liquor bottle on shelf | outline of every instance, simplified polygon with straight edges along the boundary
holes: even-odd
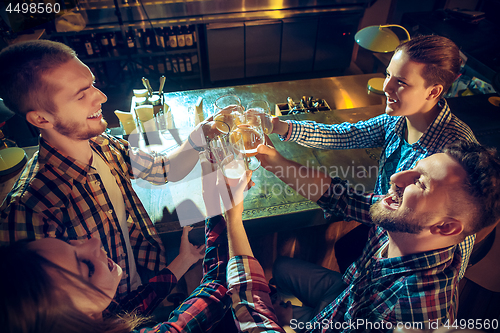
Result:
[[[158,72],[163,75],[166,74],[165,69],[165,65],[163,57],[157,57],[157,64]]]
[[[110,55],[113,56],[119,56],[117,45],[116,33],[114,32],[110,32],[108,35],[109,42],[110,48]]]
[[[93,51],[95,57],[100,57],[101,55],[101,49],[99,44],[100,44],[96,38],[95,34],[92,33],[91,36],[91,42],[93,50]]]
[[[191,29],[192,37],[193,35],[193,45],[194,47],[197,43],[196,27],[193,25]]]
[[[174,30],[173,27],[169,27],[168,33],[169,39],[169,47],[172,49],[177,49],[178,45],[177,35],[176,35]]]
[[[156,37],[155,35],[156,39],[157,48],[161,50],[165,49],[166,46],[165,41],[165,35],[163,29],[164,28],[157,28],[155,29]]]
[[[177,43],[179,48],[183,48],[186,46],[185,39],[184,31],[180,25],[179,25],[176,30],[177,39]]]
[[[179,73],[179,67],[177,58],[173,57],[175,58],[172,58],[171,63],[172,61],[172,71],[174,75]]]
[[[135,38],[133,30],[130,27],[126,35],[126,43],[128,50],[128,51],[133,53],[135,50]]]
[[[144,47],[146,50],[150,50],[152,46],[151,47],[152,41],[152,34],[150,30],[151,29],[147,29],[143,28],[142,30],[142,34],[144,43]]]
[[[192,53],[190,59],[191,57],[191,64],[194,72],[195,72],[199,71],[198,58],[198,54],[196,53]]]
[[[173,70],[171,61],[169,57],[167,57],[165,58],[165,62],[166,70],[167,74],[172,74]]]
[[[194,43],[193,40],[193,35],[190,26],[186,25],[185,28],[185,43],[186,47],[192,47]]]
[[[142,30],[143,29],[134,29],[135,35],[136,36],[135,41],[136,46],[138,50],[143,49],[144,45]]]
[[[191,59],[187,54],[185,55],[184,56],[185,63],[186,69],[186,70],[188,73],[192,73],[193,69],[192,68]]]
[[[105,56],[109,56],[110,50],[110,45],[108,37],[106,33],[101,33],[103,34],[100,34],[99,38],[102,50],[102,55]]]
[[[184,74],[186,71],[184,57],[181,56],[177,58],[177,59],[179,66],[179,72],[182,74]]]
[[[89,57],[94,57],[94,49],[92,45],[92,41],[91,40],[90,35],[86,35],[84,41],[85,48],[86,52],[86,55]]]

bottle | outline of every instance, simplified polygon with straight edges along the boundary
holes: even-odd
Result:
[[[177,44],[179,48],[181,48],[185,47],[185,37],[184,32],[181,26],[179,25],[176,30],[177,40]]]
[[[143,39],[142,30],[136,29],[135,28],[136,44],[137,49],[142,49],[143,47]]]
[[[172,64],[169,57],[166,57],[165,60],[166,69],[167,73],[171,74],[173,70],[172,68]]]
[[[130,51],[134,49],[135,49],[135,38],[134,33],[132,29],[129,29],[126,36],[126,41],[127,47],[129,50]]]
[[[94,55],[94,51],[90,37],[90,35],[87,35],[85,38],[84,43],[86,51],[87,56],[89,57],[93,57]]]
[[[163,28],[159,28],[157,31],[157,33],[159,37],[159,46],[161,49],[165,49],[166,48],[165,37],[165,32]]]
[[[110,45],[109,40],[107,34],[104,33],[100,35],[100,42],[102,49],[103,56],[104,55],[109,55],[110,49]]]
[[[193,28],[191,30],[193,37],[193,45],[196,45],[197,41],[196,29],[194,25]]]
[[[192,69],[191,58],[187,55],[185,55],[184,58],[185,59],[186,71],[190,73],[190,72],[194,71]]]
[[[179,72],[178,60],[175,58],[173,58],[172,61],[172,70],[173,74],[178,74]]]
[[[193,45],[193,35],[189,26],[186,25],[185,28],[185,43],[186,47],[192,47]]]
[[[117,44],[116,35],[114,32],[110,32],[108,36],[110,47],[110,54],[113,56],[119,56],[119,53],[117,48]]]
[[[193,69],[195,72],[198,71],[198,54],[196,53],[192,53],[191,56],[191,64],[193,68]]]
[[[142,32],[144,43],[144,48],[148,50],[149,49],[151,48],[151,31],[148,29],[147,31],[144,27]]]
[[[171,28],[170,26],[169,30],[168,35],[169,33],[169,47],[172,49],[176,49],[178,45],[177,42],[177,37],[172,26]]]
[[[181,73],[185,73],[186,71],[184,58],[181,55],[178,59],[179,67],[179,72]]]
[[[157,60],[157,64],[158,72],[161,74],[165,74],[165,65],[162,57],[158,57]]]
[[[95,57],[99,57],[101,54],[101,49],[97,40],[95,36],[96,35],[92,33],[91,36],[91,42],[93,50],[94,55]]]

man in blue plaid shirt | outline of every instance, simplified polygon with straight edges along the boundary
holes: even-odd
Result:
[[[394,174],[391,178],[391,187],[385,196],[357,193],[343,181],[315,170],[307,173],[302,172],[300,178],[295,178],[295,172],[288,173],[282,171],[305,167],[284,158],[272,147],[261,145],[258,150],[262,165],[302,195],[319,204],[328,220],[332,215],[341,215],[347,220],[353,220],[371,225],[370,235],[362,256],[351,266],[343,277],[339,274],[325,276],[341,293],[310,321],[302,321],[295,316],[289,323],[291,328],[298,330],[360,332],[394,329],[398,323],[423,323],[425,329],[432,323],[452,324],[456,317],[457,310],[459,273],[462,265],[462,257],[457,245],[466,237],[494,224],[500,217],[500,161],[490,151],[478,144],[462,141],[447,148],[444,153],[437,153],[422,160],[412,169]],[[295,286],[295,295],[306,306],[313,307],[318,304],[310,304],[307,286]],[[319,285],[311,282],[313,289],[319,289]]]

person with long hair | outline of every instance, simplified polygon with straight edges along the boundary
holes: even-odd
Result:
[[[17,333],[86,332],[121,333],[134,331],[147,324],[147,319],[138,302],[138,308],[119,308],[113,299],[123,273],[122,268],[109,258],[96,237],[84,242],[73,244],[54,238],[45,238],[37,241],[24,240],[0,248],[0,325],[2,332]],[[231,299],[227,294],[226,280],[227,244],[224,219],[220,215],[206,220],[205,256],[203,263],[204,275],[201,283],[179,307],[172,312],[168,322],[160,323],[151,328],[141,328],[140,332],[210,332],[223,317],[230,306]],[[138,289],[154,289],[154,282],[161,283],[161,275],[156,279],[151,279],[151,284],[143,285]],[[150,297],[161,300],[160,296],[151,291]]]

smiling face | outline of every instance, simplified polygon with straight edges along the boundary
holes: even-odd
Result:
[[[50,110],[53,117],[52,121],[54,130],[63,135],[74,140],[87,140],[100,134],[106,129],[107,124],[102,115],[101,104],[107,101],[107,97],[98,89],[94,85],[94,77],[90,69],[77,58],[73,58],[64,64],[53,70],[45,74],[42,78],[56,91],[52,96],[53,103],[56,109]]]
[[[387,115],[396,116],[411,116],[428,110],[429,97],[434,86],[426,87],[426,83],[421,74],[425,64],[411,61],[408,56],[404,51],[400,50],[394,54],[386,71],[386,76],[383,89],[387,98],[385,111]]]
[[[454,202],[462,202],[465,198],[466,194],[462,186],[466,177],[466,172],[453,158],[446,154],[441,153],[430,156],[420,161],[413,169],[397,173],[391,176],[392,187],[384,198],[372,206],[370,211],[373,222],[390,231],[412,233],[418,234],[423,230],[440,223],[450,217],[450,205]]]
[[[101,314],[110,303],[115,294],[123,272],[121,268],[111,260],[101,248],[101,243],[97,238],[93,238],[83,243],[76,245],[71,245],[58,239],[52,238],[45,238],[31,243],[29,247],[48,260],[64,269],[74,274],[94,287],[98,290],[102,291],[104,295],[91,288],[78,279],[59,271],[55,272],[53,269],[49,269],[48,273],[54,280],[56,285],[71,298],[76,308],[84,313],[93,316]]]

